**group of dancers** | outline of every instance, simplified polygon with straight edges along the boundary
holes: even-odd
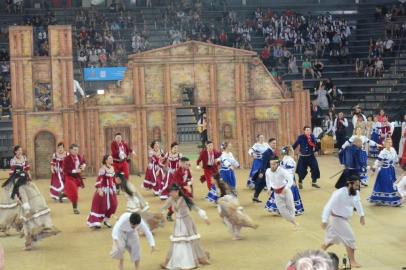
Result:
[[[111,145],[111,154],[104,155],[95,185],[95,189],[90,212],[87,218],[87,226],[99,230],[103,225],[111,229],[110,218],[116,213],[118,202],[117,196],[120,189],[127,197],[127,211],[119,217],[112,231],[113,245],[111,257],[120,261],[118,269],[123,269],[123,251],[128,250],[136,270],[139,266],[140,254],[138,229],[143,230],[152,250],[155,250],[155,240],[151,231],[163,225],[165,212],[167,221],[174,222],[174,229],[170,238],[171,244],[167,257],[161,267],[165,269],[191,269],[210,262],[210,255],[201,247],[200,238],[190,214],[193,209],[206,223],[210,223],[205,211],[197,206],[194,200],[194,194],[190,160],[179,152],[177,142],[172,143],[168,152],[164,151],[158,141],[154,141],[150,144],[149,161],[142,186],[161,199],[166,201],[158,213],[149,213],[149,205],[130,181],[128,162],[134,152],[122,138],[121,134],[117,132]],[[340,161],[345,167],[336,185],[337,189],[325,207],[322,216],[322,227],[327,229],[323,250],[336,243],[343,243],[346,247],[352,266],[359,266],[354,257],[355,243],[354,236],[348,221],[355,207],[361,218],[361,224],[366,223],[360,199],[360,183],[368,185],[366,144],[379,148],[384,147],[379,153],[372,170],[378,172],[372,194],[368,199],[371,203],[383,205],[400,206],[406,195],[406,176],[396,181],[395,165],[398,161],[398,155],[392,147],[392,141],[387,137],[382,145],[363,137],[356,128],[354,136],[344,143],[339,155]],[[266,210],[278,214],[298,228],[296,216],[305,213],[299,190],[303,188],[303,182],[310,168],[312,188],[320,188],[318,181],[320,173],[316,157],[317,141],[310,128],[306,126],[293,145],[284,146],[281,150],[277,150],[277,141],[273,138],[266,143],[263,135],[259,135],[256,142],[248,152],[254,159],[247,183],[250,188],[254,189],[253,202],[260,203],[259,196],[264,189],[268,191],[269,197],[265,205]],[[16,145],[11,163],[10,177],[2,185],[4,193],[0,197],[0,231],[6,232],[13,227],[25,236],[25,249],[30,250],[34,241],[59,233],[52,223],[49,209],[44,198],[31,180],[28,163],[21,147]],[[238,202],[237,181],[234,171],[240,166],[232,153],[232,144],[228,142],[223,143],[220,150],[216,150],[212,142],[207,141],[196,162],[197,168],[203,167],[203,173],[199,180],[207,186],[207,199],[217,204],[219,216],[230,232],[234,240],[241,239],[240,231],[243,227],[258,228]],[[81,174],[86,170],[86,161],[79,153],[79,147],[75,144],[70,145],[68,154],[65,150],[64,144],[60,143],[50,165],[52,173],[50,195],[52,199],[62,202],[67,199],[71,202],[74,214],[80,214],[78,206],[79,197],[78,188],[84,188],[84,179]],[[296,147],[300,147],[297,166],[293,155]],[[297,173],[298,181],[294,178]]]

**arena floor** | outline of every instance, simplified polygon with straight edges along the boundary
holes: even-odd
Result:
[[[256,269],[282,270],[291,257],[298,252],[311,248],[318,249],[323,240],[324,233],[320,226],[320,219],[322,208],[333,190],[334,181],[328,178],[341,169],[335,157],[326,156],[319,158],[322,178],[320,182],[322,188],[318,190],[311,188],[308,178],[301,193],[306,213],[297,219],[302,227],[299,231],[294,231],[290,225],[281,218],[268,214],[264,209],[264,204],[252,204],[251,199],[252,192],[244,188],[248,172],[247,170],[238,170],[237,177],[239,184],[239,198],[246,211],[260,226],[257,230],[243,229],[243,241],[232,241],[230,235],[221,221],[214,206],[202,199],[207,189],[198,181],[200,173],[194,170],[196,203],[207,211],[212,224],[208,226],[201,221],[195,213],[194,216],[198,230],[202,236],[203,247],[211,253],[211,266],[202,267],[206,270]],[[25,241],[16,236],[1,237],[0,240],[5,249],[7,270],[72,270],[84,269],[110,270],[117,268],[117,262],[108,257],[111,246],[111,229],[103,229],[95,232],[87,228],[86,219],[94,190],[92,186],[95,178],[87,178],[87,188],[80,191],[80,203],[81,215],[73,215],[70,204],[66,203],[62,204],[53,202],[46,196],[51,209],[54,223],[63,233],[38,243],[31,252],[21,251]],[[371,186],[362,190],[362,197],[366,214],[366,227],[361,227],[356,216],[351,220],[357,237],[357,258],[365,270],[398,270],[406,266],[406,208],[375,207],[367,204],[366,199],[372,188]],[[159,264],[164,261],[169,245],[169,236],[172,230],[173,223],[166,223],[165,227],[156,231],[155,235],[158,251],[151,254],[146,241],[142,238],[142,253],[141,270],[159,269]],[[152,211],[157,209],[163,203],[146,192],[142,191],[151,206]],[[44,195],[48,195],[48,180],[36,182]],[[345,254],[345,247],[335,245],[331,250],[341,257]],[[122,212],[125,206],[125,196],[119,195],[120,204],[117,216]],[[139,186],[142,179],[134,176],[130,179]],[[127,269],[133,269],[127,254],[125,264]],[[260,197],[265,202],[267,196],[264,192]]]

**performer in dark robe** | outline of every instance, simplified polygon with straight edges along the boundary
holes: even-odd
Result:
[[[340,177],[335,185],[335,189],[339,189],[347,185],[347,180],[354,175],[360,178],[361,167],[362,167],[361,163],[362,140],[359,138],[355,138],[352,144],[341,151],[339,154],[340,163],[345,167]]]

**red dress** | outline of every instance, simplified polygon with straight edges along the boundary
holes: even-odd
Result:
[[[128,145],[126,142],[122,141],[121,143],[116,143],[118,142],[114,141],[111,144],[111,154],[113,158],[114,161],[113,166],[116,174],[121,173],[123,173],[126,180],[130,179],[129,178],[129,166],[127,161],[129,156],[133,151]]]
[[[102,226],[101,225],[104,221],[108,221],[109,219],[116,211],[118,203],[116,194],[115,181],[115,175],[114,168],[107,168],[104,166],[99,170],[99,174],[95,185],[96,189],[101,189],[103,192],[103,196],[100,196],[96,190],[93,197],[91,211],[88,217],[87,221],[87,225],[90,227]]]
[[[62,164],[64,174],[65,186],[65,194],[70,201],[75,205],[78,201],[78,187],[84,188],[84,184],[81,175],[77,171],[81,165],[85,165],[85,161],[83,157],[79,155],[73,156],[75,155],[69,155],[64,158],[63,165]]]
[[[65,152],[63,157],[58,156],[58,154],[54,153],[52,157],[52,160],[51,165],[53,166],[54,170],[51,177],[50,191],[50,195],[52,199],[59,199],[60,194],[63,193],[64,187],[63,166],[63,161],[66,156]]]
[[[383,145],[386,138],[390,138],[392,134],[391,133],[391,127],[389,123],[382,123],[382,125],[380,129],[380,144]]]
[[[162,188],[160,194],[160,199],[164,200],[168,198],[169,194],[169,190],[172,184],[173,184],[173,180],[172,179],[175,172],[178,168],[179,166],[179,162],[183,154],[179,153],[178,153],[174,155],[170,153],[169,153],[166,159],[167,163],[167,169]]]
[[[191,170],[180,167],[178,167],[175,172],[171,175],[170,182],[170,186],[174,184],[176,184],[181,187],[182,190],[186,197],[190,198],[191,199],[193,198],[193,194],[187,189],[185,188],[188,186],[192,186],[192,176],[190,171]],[[168,215],[172,215],[174,209],[170,208],[168,210]],[[169,190],[168,188],[168,192],[169,194]]]
[[[165,176],[164,174],[163,167],[164,169],[163,160],[163,153],[161,152],[158,154],[155,152],[151,150],[149,153],[149,158],[150,158],[148,166],[145,174],[145,178],[143,183],[143,187],[147,189],[153,189],[154,193],[154,194],[158,196],[162,187],[163,180]]]
[[[214,150],[210,152],[206,149],[205,149],[200,152],[200,154],[197,163],[198,167],[201,162],[203,163],[204,176],[203,176],[207,184],[208,190],[210,190],[212,185],[212,179],[214,175],[218,174],[218,166],[216,160],[217,159],[221,156],[221,152]]]

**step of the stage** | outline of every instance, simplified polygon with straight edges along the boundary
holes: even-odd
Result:
[[[183,143],[179,145],[179,150],[183,155],[184,156],[188,157],[191,160],[196,160],[201,149],[199,147],[199,143]]]

